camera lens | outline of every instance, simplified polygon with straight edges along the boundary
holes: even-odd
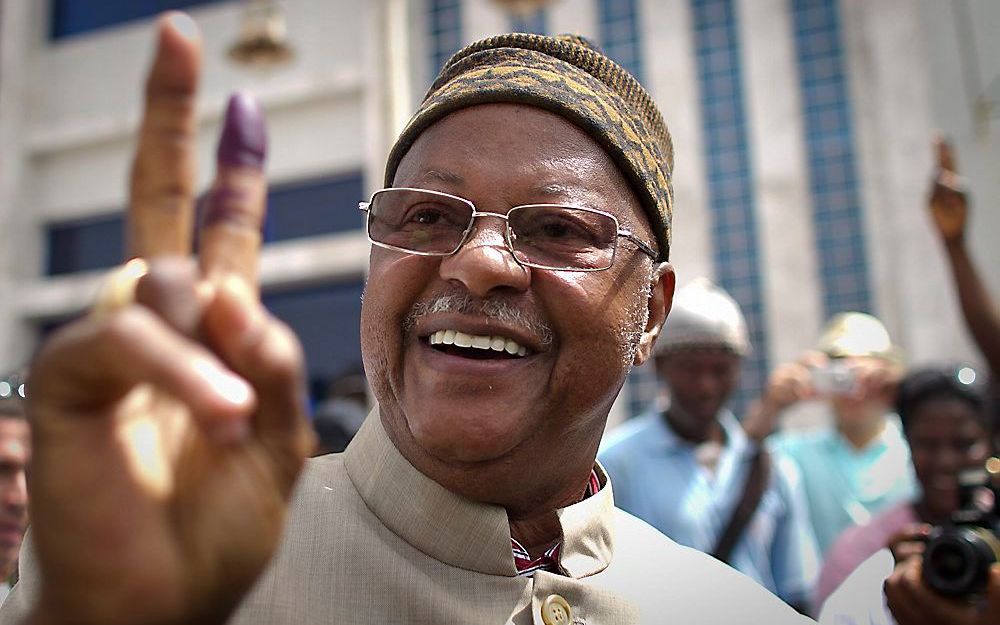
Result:
[[[953,595],[967,595],[980,592],[985,585],[990,565],[998,559],[990,544],[997,539],[980,528],[953,527],[949,528],[938,528],[932,534],[925,550],[923,574],[929,586],[944,594]]]
[[[932,567],[940,579],[952,582],[960,582],[963,578],[968,576],[969,571],[968,560],[969,555],[961,544],[943,544],[933,552],[928,560],[928,565]]]

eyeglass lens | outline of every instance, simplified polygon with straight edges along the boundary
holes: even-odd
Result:
[[[613,259],[618,230],[616,221],[608,215],[574,207],[547,205],[530,205],[513,208],[506,214],[512,249],[519,262],[547,268],[602,269],[609,267]],[[448,255],[457,250],[473,218],[473,206],[457,198],[419,190],[391,189],[377,192],[369,208],[368,229],[372,240],[389,246],[419,253]]]

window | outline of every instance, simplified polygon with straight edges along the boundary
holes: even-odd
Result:
[[[461,48],[462,38],[462,24],[461,0],[431,0],[428,4],[428,17],[431,58],[431,75],[436,76],[447,60]]]
[[[360,229],[363,224],[362,216],[356,207],[363,194],[363,181],[360,171],[342,175],[275,185],[268,192],[268,212],[264,227],[264,243]],[[47,231],[48,254],[47,263],[47,275],[55,275],[113,267],[121,261],[124,247],[124,215],[118,213],[107,216],[49,224]]]
[[[347,370],[361,368],[360,331],[361,297],[363,290],[363,283],[360,279],[355,281],[336,283],[264,294],[263,301],[270,312],[287,324],[298,336],[304,348],[307,368],[307,380],[330,380]]]
[[[180,10],[220,1],[218,0],[51,0],[51,20],[50,37],[55,40],[85,33],[95,30],[149,17],[168,10]]]

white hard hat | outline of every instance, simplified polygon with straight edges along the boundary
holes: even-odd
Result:
[[[750,346],[746,322],[738,304],[729,294],[706,278],[697,278],[678,290],[674,297],[672,307],[655,346],[655,353],[663,354],[674,350],[692,348],[726,348],[743,357],[749,352]]]

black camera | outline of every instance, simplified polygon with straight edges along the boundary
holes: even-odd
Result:
[[[928,586],[943,594],[954,596],[975,596],[985,591],[991,565],[1000,561],[1000,458],[989,459],[983,468],[962,472],[959,477],[960,507],[953,514],[949,523],[932,529],[923,556],[923,577]]]

